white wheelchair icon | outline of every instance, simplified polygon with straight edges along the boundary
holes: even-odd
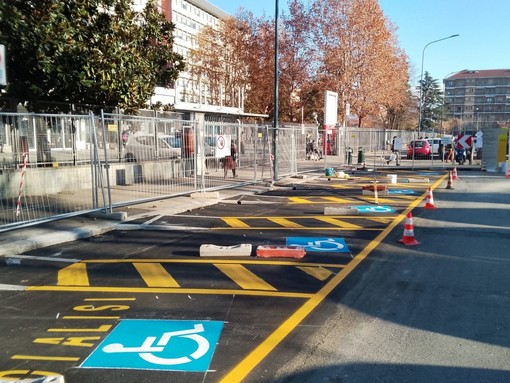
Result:
[[[309,242],[307,243],[309,244],[304,247],[310,251],[318,251],[316,252],[325,251],[335,251],[343,249],[345,246],[341,243],[336,242],[333,238],[329,238],[329,239],[313,241],[314,242]]]
[[[204,331],[203,324],[195,324],[193,329],[168,332],[164,333],[156,344],[157,337],[147,337],[140,347],[125,347],[123,344],[117,343],[107,345],[102,349],[106,353],[138,353],[141,358],[149,363],[161,365],[175,365],[184,364],[200,358],[208,352],[210,346],[208,340],[201,335],[197,334]],[[181,337],[193,340],[197,343],[197,349],[188,356],[173,358],[165,358],[154,355],[154,353],[162,353],[172,337]]]

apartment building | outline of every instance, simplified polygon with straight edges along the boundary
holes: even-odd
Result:
[[[444,79],[445,93],[445,101],[448,107],[448,117],[459,120],[463,124],[470,124],[472,128],[478,130],[484,123],[499,122],[510,122],[510,69],[499,69],[497,70],[463,70]]]
[[[229,17],[227,13],[206,0],[157,0],[156,5],[169,21],[175,23],[173,49],[187,60],[190,50],[197,47],[197,35],[204,26],[218,27],[223,19]],[[177,111],[186,112],[208,113],[238,115],[243,113],[243,99],[237,99],[235,103],[225,101],[218,105],[210,105],[207,95],[209,91],[207,84],[197,82],[186,71],[178,78],[173,89],[157,87],[150,101],[152,105],[159,102],[164,105],[169,104],[174,105]],[[141,9],[146,5],[146,0],[135,0],[134,9]]]

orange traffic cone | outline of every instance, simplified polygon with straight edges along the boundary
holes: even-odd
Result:
[[[457,174],[457,170],[455,166],[453,169],[453,173],[452,177],[454,181],[455,180],[459,179],[458,175]]]
[[[449,172],[449,176],[448,181],[446,188],[447,189],[454,189],[452,185],[452,176],[451,172]]]
[[[415,239],[414,234],[412,216],[411,212],[410,211],[407,215],[405,224],[404,233],[402,238],[398,241],[406,245],[417,245],[421,243]]]
[[[437,208],[434,204],[432,189],[429,186],[428,193],[426,199],[426,203],[424,207],[424,208],[429,209],[433,209]]]

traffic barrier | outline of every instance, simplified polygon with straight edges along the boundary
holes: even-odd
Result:
[[[307,254],[304,248],[300,246],[289,246],[267,245],[259,245],[256,250],[257,257],[266,258],[274,258],[272,257],[281,258],[291,258],[300,259],[302,258]]]
[[[432,189],[429,186],[428,191],[428,193],[426,199],[426,203],[424,207],[424,208],[429,209],[433,209],[437,208],[434,204]]]
[[[454,189],[452,185],[453,181],[452,180],[452,176],[451,172],[449,172],[449,176],[448,181],[446,188],[447,189]]]
[[[377,184],[373,185],[366,185],[362,186],[362,195],[375,195],[376,193],[387,196],[389,194],[387,185],[380,184]]]
[[[200,247],[200,257],[213,256],[251,256],[252,248],[252,244],[242,244],[230,246],[222,246],[210,244],[202,244]]]
[[[458,176],[456,167],[454,167],[452,173],[452,179],[454,180],[458,180],[459,178]]]
[[[406,219],[404,231],[402,239],[399,240],[400,243],[407,245],[416,245],[421,244],[415,238],[413,225],[412,216],[411,212],[409,212],[406,217]]]

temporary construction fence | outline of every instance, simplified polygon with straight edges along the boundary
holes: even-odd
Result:
[[[307,143],[313,138],[320,138],[317,126],[281,126],[275,131],[272,126],[211,121],[190,121],[158,115],[148,116],[133,116],[120,114],[82,115],[64,114],[0,113],[0,232],[43,222],[97,211],[112,212],[114,208],[200,191],[210,191],[233,187],[245,183],[269,182],[309,170],[311,164],[315,170],[321,165],[307,161]],[[351,147],[364,147],[366,151],[383,150],[395,132],[370,129],[349,129],[341,128],[333,145],[340,155]],[[237,148],[232,162],[230,158],[232,144]],[[226,165],[235,164],[236,170],[226,169]]]
[[[217,190],[245,183],[274,181],[273,162],[276,158],[278,178],[298,173],[298,162],[305,159],[306,138],[299,127],[280,127],[275,140],[280,143],[275,158],[273,147],[274,131],[272,127],[243,124],[185,120],[157,117],[145,117],[116,114],[62,115],[19,113],[14,114],[0,113],[0,132],[1,145],[0,156],[0,232],[46,221],[97,211],[111,212],[114,208],[198,191]],[[235,173],[230,169],[225,169],[225,164],[235,164]],[[237,148],[236,154],[230,151],[233,145]],[[227,159],[233,155],[233,161]]]

